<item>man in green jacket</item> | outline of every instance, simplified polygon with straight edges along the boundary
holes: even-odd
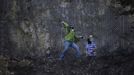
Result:
[[[65,22],[63,20],[62,24],[63,24],[65,29],[66,35],[64,39],[64,50],[61,54],[60,56],[60,60],[63,60],[64,56],[67,51],[69,47],[74,48],[76,51],[76,57],[79,58],[80,58],[80,52],[79,48],[76,44],[77,41],[78,43],[79,39],[79,38],[77,38],[75,34],[74,27],[72,26],[70,26]],[[79,37],[81,38],[83,37]]]

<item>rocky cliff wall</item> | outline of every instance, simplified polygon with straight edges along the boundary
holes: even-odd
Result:
[[[46,50],[50,47],[52,52],[53,51],[59,51],[63,50],[63,45],[64,31],[62,26],[60,22],[65,21],[74,26],[76,30],[77,35],[81,35],[85,37],[86,37],[90,34],[93,34],[94,36],[95,41],[97,45],[97,55],[99,56],[103,55],[107,55],[110,53],[119,49],[125,49],[129,48],[130,44],[132,43],[133,37],[131,34],[130,29],[132,24],[129,22],[133,19],[126,15],[120,15],[116,14],[118,9],[117,9],[119,5],[115,3],[115,5],[111,3],[111,0],[14,0],[10,1],[6,0],[1,0],[1,22],[0,20],[1,26],[1,41],[3,42],[1,45],[1,51],[10,51],[9,53],[13,55],[37,55],[41,56],[45,54]],[[78,44],[80,47],[81,52],[84,53],[85,49],[84,50],[86,40],[81,40]]]

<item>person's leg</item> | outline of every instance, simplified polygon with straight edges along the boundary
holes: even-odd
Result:
[[[70,45],[70,42],[66,41],[64,41],[64,50],[61,54],[60,56],[60,60],[63,60],[64,56],[68,49]]]
[[[90,58],[89,60],[91,61],[95,59],[95,56],[93,50],[89,50],[88,53],[88,54]]]
[[[71,47],[73,47],[76,51],[76,57],[79,58],[80,58],[80,54],[81,56],[79,48],[75,43],[72,43]]]

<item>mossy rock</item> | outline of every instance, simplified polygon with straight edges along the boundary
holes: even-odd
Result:
[[[3,70],[7,68],[8,66],[8,62],[7,58],[6,58],[2,56],[0,56],[0,70]]]
[[[0,56],[0,75],[10,75],[10,72],[8,70],[8,59],[2,56]]]
[[[30,66],[31,62],[31,61],[24,59],[17,64],[21,67],[23,67]]]

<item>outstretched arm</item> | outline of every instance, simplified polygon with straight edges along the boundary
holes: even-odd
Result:
[[[64,30],[65,28],[66,33],[68,33],[70,29],[68,23],[67,23],[63,21],[61,22],[64,26]]]
[[[60,23],[64,24],[64,27],[68,27],[69,26],[68,23],[67,23],[63,21]]]

